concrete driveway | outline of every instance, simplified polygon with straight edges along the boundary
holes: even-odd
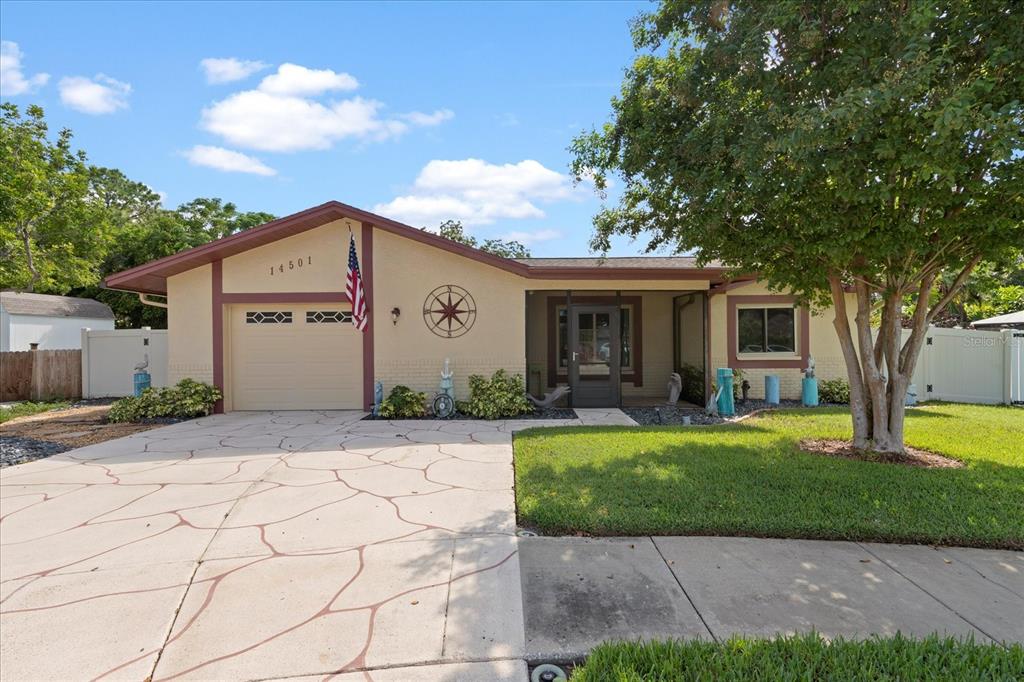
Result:
[[[361,412],[281,412],[220,415],[146,432],[4,470],[0,475],[0,611],[4,679],[260,679],[372,671],[357,679],[523,679],[524,634],[513,493],[511,431],[537,422],[489,422],[361,421]]]

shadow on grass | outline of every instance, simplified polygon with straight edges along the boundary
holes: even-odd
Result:
[[[766,427],[767,422],[699,428],[682,427],[531,430],[517,435],[515,443],[516,491],[520,524],[551,534],[636,535],[720,535],[877,541],[1024,549],[1024,469],[986,460],[971,460],[963,469],[932,469],[831,458],[801,452],[797,445],[801,436],[821,436],[821,428],[796,429],[783,433]]]

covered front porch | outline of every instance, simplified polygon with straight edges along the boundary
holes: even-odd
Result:
[[[562,403],[572,407],[626,407],[664,404],[668,396],[668,383],[673,372],[679,373],[682,379],[681,403],[703,404],[709,388],[707,354],[707,293],[705,289],[682,290],[530,290],[526,292],[527,389],[534,396],[541,397],[563,385],[573,389]]]

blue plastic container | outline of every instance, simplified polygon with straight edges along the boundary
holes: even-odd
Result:
[[[733,416],[735,412],[733,392],[733,370],[730,368],[718,368],[716,384],[720,390],[717,403],[720,416]]]
[[[138,372],[133,375],[133,393],[135,397],[140,396],[143,391],[151,386],[151,375],[147,372]]]
[[[806,407],[815,407],[819,405],[818,392],[818,386],[816,378],[810,378],[806,377],[802,379],[802,405]]]
[[[768,405],[779,405],[780,396],[780,390],[779,377],[776,375],[765,375],[765,400]]]

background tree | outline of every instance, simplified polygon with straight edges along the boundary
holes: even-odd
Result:
[[[1007,251],[1024,243],[1024,159],[1014,151],[1024,149],[1024,23],[1013,0],[918,2],[815,0],[770,3],[740,0],[668,0],[635,22],[632,36],[641,53],[627,71],[608,125],[574,140],[574,171],[578,178],[593,173],[598,189],[605,189],[608,173],[620,174],[624,182],[620,203],[595,217],[594,247],[607,250],[611,234],[648,235],[651,250],[667,244],[678,251],[698,249],[701,260],[718,259],[740,270],[759,272],[774,287],[793,291],[809,304],[831,303],[849,378],[855,447],[888,453],[903,452],[904,398],[928,325],[935,321],[982,260],[1002,261]],[[908,339],[901,344],[902,302],[907,295],[914,301]],[[846,287],[856,291],[855,326],[848,324]],[[878,332],[874,337],[870,326],[873,306],[880,310]],[[949,283],[935,299],[932,295],[941,280]]]
[[[118,327],[166,327],[166,312],[160,308],[142,305],[135,294],[100,289],[102,277],[271,221],[276,216],[263,212],[240,212],[234,204],[218,198],[198,198],[170,211],[161,207],[161,197],[144,183],[131,180],[118,169],[87,166],[85,152],[71,150],[71,131],[64,129],[51,142],[42,108],[30,105],[23,114],[15,105],[4,103],[0,131],[0,288],[89,297],[106,302],[113,309]]]
[[[486,252],[506,258],[530,258],[530,251],[526,246],[515,240],[488,239],[481,243],[474,237],[465,233],[462,223],[456,220],[446,220],[439,225],[438,233],[443,237],[456,242],[480,249]]]
[[[60,131],[55,141],[48,140],[43,110],[37,106],[28,106],[23,117],[17,106],[3,102],[0,126],[0,288],[47,292],[57,291],[86,282],[95,277],[94,261],[105,247],[106,237],[102,230],[82,229],[82,225],[95,217],[87,209],[88,174],[84,152],[71,150],[71,131],[65,129]]]

